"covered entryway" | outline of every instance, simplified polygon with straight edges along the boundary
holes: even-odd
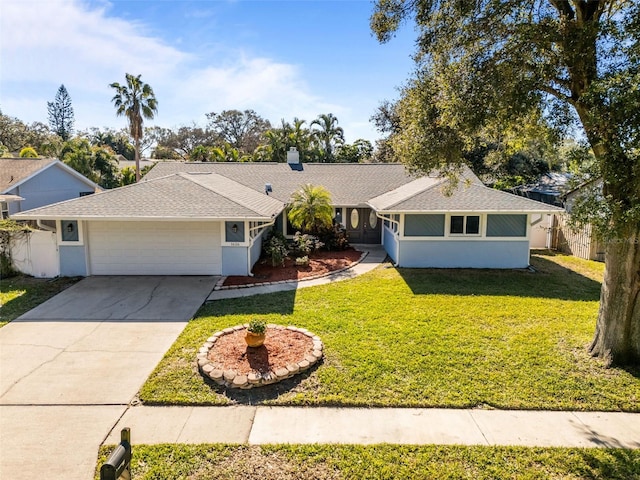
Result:
[[[94,221],[88,223],[88,262],[90,275],[219,275],[221,271],[221,238],[219,222],[136,222]]]
[[[347,232],[350,243],[373,244],[381,244],[381,222],[374,211],[369,208],[347,208],[347,216],[345,220],[347,227]]]

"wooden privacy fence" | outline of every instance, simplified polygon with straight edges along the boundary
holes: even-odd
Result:
[[[604,249],[604,244],[597,239],[593,233],[591,225],[586,225],[579,229],[575,229],[569,225],[567,215],[564,214],[554,215],[553,227],[552,248],[559,251],[581,258],[603,262],[605,258]]]

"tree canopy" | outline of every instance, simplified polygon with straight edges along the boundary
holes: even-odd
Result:
[[[615,363],[640,362],[640,276],[637,269],[640,264],[640,152],[638,148],[640,125],[640,3],[621,0],[530,0],[526,1],[486,0],[475,2],[416,0],[377,0],[370,24],[379,41],[388,42],[404,23],[414,23],[418,32],[415,73],[406,84],[395,107],[396,130],[390,148],[414,169],[454,171],[466,162],[465,153],[488,132],[499,139],[512,138],[507,145],[527,137],[516,129],[527,118],[544,118],[548,125],[560,132],[582,135],[588,140],[603,179],[603,193],[597,206],[591,203],[590,216],[600,218],[601,234],[607,237],[606,266],[599,317],[591,353]]]
[[[71,99],[65,86],[61,84],[53,102],[47,102],[49,124],[52,132],[61,137],[64,142],[71,138],[73,132],[74,118],[74,111],[72,106]]]
[[[141,139],[144,137],[143,122],[144,119],[153,119],[157,111],[158,102],[151,86],[141,80],[141,75],[135,76],[127,73],[125,76],[126,80],[126,84],[122,85],[116,82],[109,85],[116,92],[112,100],[118,116],[126,115],[129,125],[129,131],[134,141],[136,169],[136,181],[140,181],[140,165],[139,167]]]

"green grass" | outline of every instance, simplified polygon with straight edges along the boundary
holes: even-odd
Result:
[[[387,445],[356,446],[350,445],[271,446],[207,445],[169,445],[133,446],[132,477],[138,480],[207,480],[212,478],[229,480],[362,479],[374,480],[381,479],[423,480],[462,479],[479,480],[520,479],[541,480],[545,479],[634,480],[640,479],[640,450],[463,446],[409,446]],[[114,446],[100,448],[99,464],[103,463]]]
[[[283,405],[403,406],[412,407],[490,407],[509,409],[640,411],[640,370],[607,368],[587,355],[586,348],[592,338],[597,314],[602,270],[600,264],[558,255],[538,254],[531,259],[536,271],[380,269],[352,280],[314,288],[210,303],[190,322],[140,391],[141,400],[150,404],[200,404],[261,403]],[[296,377],[280,384],[247,391],[225,390],[205,382],[195,367],[196,351],[212,333],[226,327],[247,322],[254,317],[274,323],[304,327],[321,336],[325,344],[325,362],[304,377]]]
[[[0,328],[11,321],[35,307],[77,282],[79,278],[73,278],[39,279],[21,275],[0,279]]]

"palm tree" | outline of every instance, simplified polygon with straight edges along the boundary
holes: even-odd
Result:
[[[114,104],[118,116],[125,115],[129,123],[129,130],[131,135],[134,140],[136,171],[136,182],[140,181],[140,143],[143,136],[143,118],[152,119],[157,111],[157,101],[151,87],[140,79],[141,75],[136,76],[126,73],[126,85],[120,85],[118,82],[110,84],[111,88],[115,89],[116,93],[112,100]]]
[[[338,120],[333,114],[329,113],[330,114],[320,114],[317,119],[313,120],[310,125],[312,127],[317,125],[319,129],[313,130],[313,134],[323,150],[323,161],[329,163],[334,161],[333,151],[336,144],[342,144],[344,141],[344,132],[342,128],[337,126]]]
[[[331,196],[330,192],[323,186],[315,186],[311,184],[306,184],[297,191],[293,193],[289,205],[288,218],[294,228],[302,230],[305,233],[317,234],[322,227],[331,227],[333,216],[333,210]]]

